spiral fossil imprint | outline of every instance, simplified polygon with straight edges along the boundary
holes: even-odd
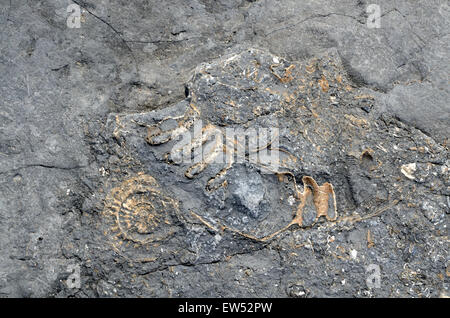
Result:
[[[155,243],[166,240],[176,232],[177,224],[179,215],[178,211],[178,203],[170,197],[163,194],[156,180],[152,176],[141,173],[136,176],[123,182],[117,187],[112,189],[110,193],[105,200],[105,208],[103,212],[103,216],[107,221],[109,227],[105,234],[110,234],[117,241],[115,246],[122,245],[124,240],[128,245],[132,243],[135,247]]]

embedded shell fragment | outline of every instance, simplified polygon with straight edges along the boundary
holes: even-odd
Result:
[[[321,216],[325,217],[329,221],[335,221],[338,217],[336,205],[336,200],[333,185],[327,182],[320,186],[316,182],[312,177],[306,176],[303,179],[304,189],[303,193],[299,193],[301,203],[299,204],[295,218],[292,223],[300,226],[304,226],[303,217],[304,211],[307,209],[314,209],[315,215],[312,225],[318,221]]]

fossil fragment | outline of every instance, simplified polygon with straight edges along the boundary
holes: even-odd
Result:
[[[163,243],[167,243],[174,234],[180,231],[179,225],[180,217],[178,204],[175,200],[163,193],[156,180],[152,177],[141,172],[140,174],[123,182],[117,187],[113,188],[109,194],[105,199],[105,207],[102,213],[102,217],[106,226],[104,234],[108,237],[114,249],[122,254],[127,254],[126,249],[141,249],[143,257],[141,260],[151,261],[151,256],[155,256],[153,249]],[[137,255],[134,250],[132,255]]]
[[[401,166],[401,170],[402,174],[406,176],[408,179],[415,180],[414,173],[416,170],[416,163],[411,163],[409,164],[405,164]]]
[[[307,225],[313,225],[323,216],[329,221],[335,221],[337,217],[336,200],[333,185],[327,182],[320,187],[312,177],[308,176],[304,176],[302,180],[304,185],[304,190],[302,193],[298,192],[300,199],[300,203],[297,209],[297,212],[292,224],[297,224],[300,226],[306,225],[304,222],[304,215],[307,210],[312,211],[314,216],[312,222]]]

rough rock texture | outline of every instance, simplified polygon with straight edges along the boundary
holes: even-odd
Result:
[[[71,1],[0,1],[0,296],[4,297],[219,296],[286,297],[436,297],[449,295],[448,221],[450,205],[448,137],[450,133],[448,74],[450,9],[447,1],[377,1],[381,9],[381,28],[367,28],[367,1]],[[229,166],[210,162],[195,166],[176,161],[176,154],[169,154],[178,140],[169,137],[176,126],[191,131],[193,119],[201,119],[211,133],[232,128],[278,128],[281,166],[268,165],[247,155]],[[81,5],[81,28],[67,28],[67,5]],[[365,270],[372,264],[380,267],[380,287],[369,288],[366,282],[371,273]],[[73,264],[80,269],[80,286],[75,288],[66,280],[74,275]],[[267,143],[257,153],[278,151]]]

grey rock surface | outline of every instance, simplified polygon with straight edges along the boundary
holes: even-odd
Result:
[[[449,77],[449,1],[376,1],[381,9],[380,29],[367,27],[369,1],[179,1],[49,1],[0,0],[0,285],[0,297],[125,297],[134,296],[157,297],[440,297],[449,296],[448,222],[450,207],[448,136],[450,132]],[[190,178],[185,176],[191,165],[166,160],[176,140],[166,140],[164,133],[196,117],[222,131],[227,128],[280,128],[279,145],[287,154],[280,168],[247,159],[214,178],[225,167],[211,163]],[[80,28],[68,28],[68,5],[81,6]],[[327,214],[313,225],[317,207],[322,192],[328,194]],[[380,270],[380,286],[367,286],[371,264]],[[304,203],[302,224],[298,222],[297,205]],[[201,113],[192,113],[192,103]]]

